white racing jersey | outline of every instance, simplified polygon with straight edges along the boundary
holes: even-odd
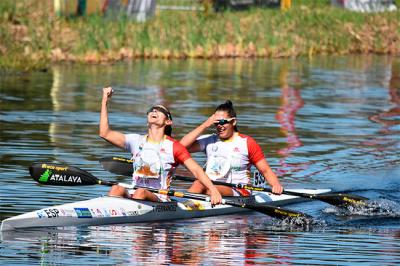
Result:
[[[125,149],[132,154],[133,168],[132,185],[137,185],[160,189],[169,189],[171,181],[171,177],[175,169],[179,164],[183,164],[185,160],[191,158],[190,154],[184,146],[177,141],[166,135],[161,142],[157,143],[149,141],[147,135],[131,134],[125,134]]]
[[[213,180],[237,184],[239,183],[244,184],[249,184],[251,173],[250,171],[251,165],[255,165],[259,161],[265,158],[260,146],[256,142],[253,138],[243,134],[235,133],[233,140],[223,141],[215,134],[202,136],[197,139],[201,150],[205,152],[207,156],[206,171],[207,175]]]

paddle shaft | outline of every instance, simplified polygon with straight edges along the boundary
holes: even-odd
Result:
[[[272,193],[272,190],[269,188],[259,187],[255,187],[243,184],[238,183],[238,184],[222,182],[220,181],[216,181],[212,180],[213,184],[218,185],[228,186],[233,188],[237,188],[250,190],[255,191],[268,192]],[[282,194],[291,195],[313,199],[313,198],[318,199],[318,195],[316,194],[306,194],[298,192],[295,192],[284,190]],[[191,182],[195,181],[196,179],[190,177],[177,175],[174,175],[175,178],[179,180]]]

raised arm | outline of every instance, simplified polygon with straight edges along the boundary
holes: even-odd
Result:
[[[214,186],[212,182],[202,169],[194,160],[194,159],[191,158],[186,160],[185,159],[184,164],[185,166],[210,192],[211,199],[211,203],[215,205],[216,204],[220,204],[222,201],[222,197],[220,193],[216,187]]]
[[[103,88],[103,95],[101,105],[100,123],[99,126],[99,136],[114,145],[121,148],[124,148],[125,142],[125,135],[120,132],[112,130],[109,126],[108,115],[107,105],[109,100],[112,96],[113,90],[111,87],[105,87],[107,88]]]
[[[265,159],[261,159],[263,160],[259,160],[255,165],[258,170],[264,177],[267,181],[271,187],[273,193],[277,194],[281,194],[283,192],[283,188],[278,179],[278,178],[272,170],[269,165]]]
[[[215,121],[215,114],[214,114],[209,117],[209,118],[196,128],[184,136],[179,142],[187,148],[189,152],[196,152],[200,151],[200,147],[197,141],[196,140],[202,133],[204,131],[208,128],[212,126]]]

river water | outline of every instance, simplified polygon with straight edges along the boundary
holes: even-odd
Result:
[[[174,120],[174,137],[178,139],[209,116],[218,104],[228,99],[232,100],[238,112],[239,131],[255,138],[263,149],[269,163],[286,188],[328,188],[367,197],[384,211],[374,214],[369,212],[349,213],[318,201],[296,204],[289,207],[313,216],[322,223],[308,228],[296,228],[286,227],[264,215],[255,213],[165,222],[109,226],[73,227],[45,230],[30,230],[2,233],[0,245],[0,261],[2,265],[52,265],[56,264],[117,265],[245,265],[249,264],[362,265],[396,265],[400,263],[400,155],[400,58],[372,56],[354,56],[350,57],[320,57],[311,59],[191,61],[139,61],[109,66],[83,66],[69,65],[55,66],[48,72],[26,74],[16,73],[0,73],[1,134],[0,161],[0,220],[22,213],[53,205],[93,198],[105,194],[108,188],[101,186],[79,187],[57,187],[38,185],[29,177],[28,166],[37,161],[57,162],[80,167],[103,179],[129,182],[129,178],[119,177],[103,170],[98,160],[105,156],[129,156],[98,137],[99,112],[103,86],[113,86],[115,94],[110,105],[110,123],[113,128],[125,132],[146,132],[145,112],[153,103],[161,103],[171,107]],[[193,158],[204,164],[204,155],[196,154]],[[188,184],[176,182],[173,187],[184,187]]]

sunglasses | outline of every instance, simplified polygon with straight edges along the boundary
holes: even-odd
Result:
[[[148,115],[150,113],[154,111],[163,113],[169,120],[172,120],[172,117],[170,113],[163,108],[159,106],[154,106],[150,108],[149,108],[146,114]]]
[[[214,123],[215,126],[221,125],[221,126],[229,123],[235,119],[236,118],[231,118],[227,119],[220,119],[215,122]]]

